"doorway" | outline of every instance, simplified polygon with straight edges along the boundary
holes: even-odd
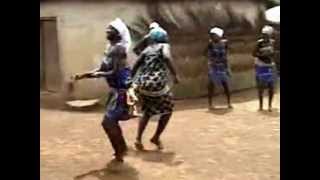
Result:
[[[62,80],[60,63],[59,59],[58,42],[57,27],[57,23],[56,18],[40,18],[40,91],[59,92],[61,88],[61,84]]]

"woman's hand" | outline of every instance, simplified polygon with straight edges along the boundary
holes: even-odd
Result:
[[[78,80],[80,80],[84,78],[84,74],[77,74],[73,76],[72,75],[71,79]]]
[[[93,73],[91,72],[85,72],[87,73],[78,74],[74,75],[73,78],[75,80],[80,80],[86,78],[90,78],[91,77]]]

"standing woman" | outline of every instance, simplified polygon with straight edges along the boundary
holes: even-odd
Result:
[[[123,157],[127,151],[127,146],[124,137],[123,137],[121,128],[118,121],[124,120],[128,120],[130,118],[129,111],[129,107],[126,102],[126,91],[130,85],[131,75],[131,70],[130,70],[126,60],[127,56],[127,52],[129,48],[130,42],[130,35],[128,30],[126,26],[121,19],[118,18],[109,24],[106,30],[107,40],[109,40],[110,44],[109,48],[105,52],[105,56],[99,68],[89,72],[81,74],[76,75],[74,79],[78,80],[86,78],[98,78],[102,77],[105,78],[110,88],[109,96],[107,100],[106,107],[106,112],[103,119],[102,124],[104,130],[108,137],[115,152],[114,155],[116,160],[121,162],[123,161]]]
[[[255,58],[256,79],[257,83],[258,92],[259,100],[259,110],[262,111],[263,109],[263,95],[264,89],[268,88],[269,96],[269,109],[268,109],[271,113],[272,109],[272,102],[274,94],[275,71],[274,70],[274,57],[275,53],[274,46],[274,41],[271,37],[273,33],[274,29],[270,26],[264,26],[262,30],[261,38],[258,39],[256,47],[253,53],[253,55]]]
[[[215,27],[211,29],[209,33],[210,37],[210,41],[207,48],[207,54],[209,59],[208,62],[208,67],[209,71],[208,75],[209,80],[208,85],[208,99],[209,109],[213,109],[212,102],[212,97],[214,93],[215,87],[216,86],[222,86],[224,90],[224,92],[227,98],[228,108],[232,108],[230,97],[229,78],[230,80],[230,71],[227,58],[227,40],[223,38],[224,31],[217,27]]]
[[[164,148],[160,140],[160,136],[166,127],[168,122],[171,117],[174,105],[172,101],[172,94],[171,89],[169,86],[169,71],[173,77],[174,83],[178,83],[176,72],[171,62],[170,48],[166,32],[161,28],[155,28],[150,31],[149,36],[149,44],[147,48],[143,50],[133,68],[133,85],[141,101],[143,115],[139,122],[138,131],[136,139],[135,146],[139,151],[144,149],[142,142],[142,135],[150,118],[155,115],[160,115],[157,128],[154,136],[149,140],[154,144],[160,149]]]

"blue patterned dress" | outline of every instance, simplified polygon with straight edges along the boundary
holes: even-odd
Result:
[[[128,68],[126,60],[127,55],[124,47],[120,45],[115,45],[110,47],[108,51],[105,55],[105,57],[100,67],[99,71],[106,72],[113,71],[113,73],[109,75],[105,76],[105,79],[108,84],[110,88],[109,96],[106,105],[106,113],[105,115],[107,120],[115,121],[122,120],[126,120],[130,119],[129,107],[126,102],[127,98],[127,94],[126,93],[129,87],[131,79],[131,70]]]
[[[211,42],[208,46],[208,53],[209,61],[208,65],[209,73],[208,71],[209,80],[213,83],[220,86],[223,82],[228,83],[229,81],[229,72],[227,60],[227,46],[225,41],[221,40],[220,42],[216,43]]]
[[[275,77],[275,70],[273,64],[274,48],[273,44],[273,40],[266,41],[260,38],[257,42],[256,53],[255,55],[261,63],[256,63],[255,67],[256,73],[256,79],[258,87],[264,88],[271,85],[271,87],[274,83],[276,78]]]

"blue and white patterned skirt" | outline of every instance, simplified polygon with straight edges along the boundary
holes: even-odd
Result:
[[[211,67],[209,67],[209,71],[208,76],[209,76],[209,80],[216,85],[221,86],[223,82],[228,83],[229,83],[230,77],[228,73],[228,69],[224,66],[226,65],[215,65]]]
[[[270,66],[261,66],[257,65],[255,66],[256,74],[256,78],[258,87],[267,87],[269,85],[274,85],[276,77],[274,67]]]

